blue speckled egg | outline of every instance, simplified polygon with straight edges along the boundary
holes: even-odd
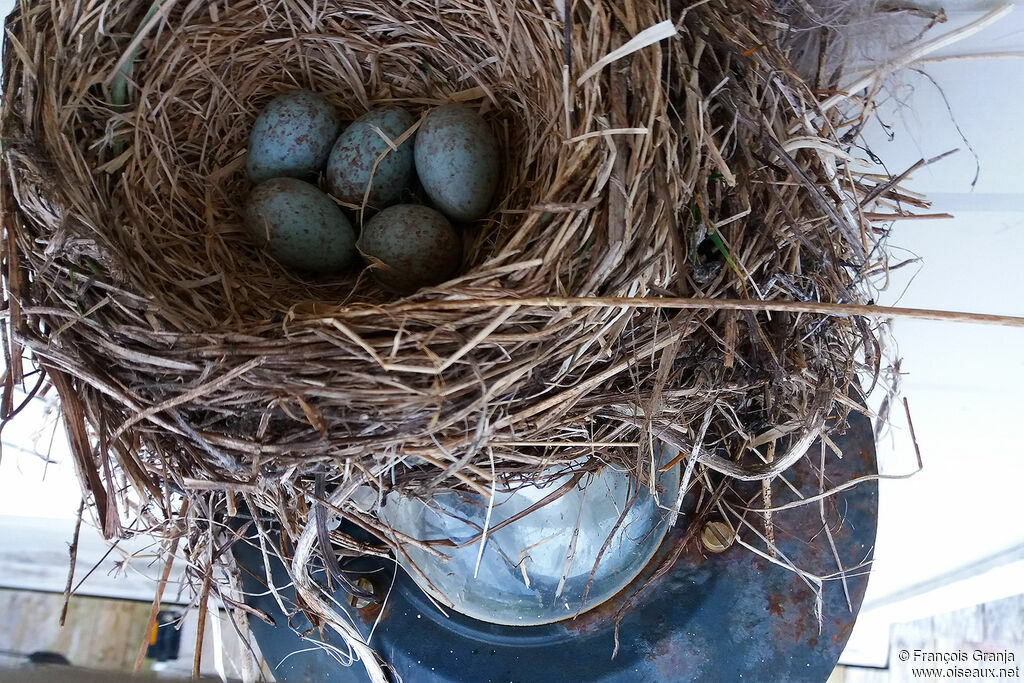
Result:
[[[325,274],[337,272],[347,267],[355,257],[355,232],[340,207],[326,194],[313,185],[294,178],[276,178],[263,182],[254,188],[246,205],[244,217],[246,227],[259,244],[264,247],[282,264],[295,270],[313,274]]]
[[[439,284],[455,275],[461,262],[462,248],[460,237],[445,217],[433,209],[418,205],[396,205],[385,209],[364,224],[357,246],[370,265],[373,277],[385,288],[401,294],[411,293],[422,287]]]
[[[432,110],[425,118],[418,129],[415,144],[415,164],[417,173],[425,191],[440,211],[456,221],[468,221],[482,217],[488,210],[499,179],[499,154],[497,140],[488,125],[479,115],[462,105],[450,104]]]
[[[339,114],[331,104],[315,93],[300,90],[279,95],[270,101],[258,117],[251,132],[247,160],[247,173],[254,185],[272,178],[289,177],[312,180],[323,170],[332,146],[341,129],[342,121]]]
[[[411,137],[394,151],[372,127],[378,127],[392,142],[415,123],[412,115],[400,108],[384,108],[372,110],[355,121],[344,131],[335,143],[327,162],[326,179],[329,192],[342,201],[361,205],[368,185],[372,182],[368,203],[372,207],[380,209],[396,202],[412,180],[414,171],[413,142]],[[374,172],[374,163],[383,155]]]

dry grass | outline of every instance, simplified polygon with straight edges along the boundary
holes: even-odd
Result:
[[[326,476],[331,504],[351,520],[378,531],[381,524],[346,500],[358,484],[423,493],[456,486],[486,491],[493,473],[526,477],[553,463],[593,456],[630,468],[642,483],[650,480],[651,444],[662,438],[693,454],[697,428],[707,419],[698,465],[744,479],[769,479],[800,457],[826,424],[855,408],[859,379],[872,386],[883,358],[871,321],[862,317],[820,315],[836,304],[867,304],[870,278],[885,271],[886,253],[860,199],[875,191],[870,208],[927,206],[851,165],[841,113],[816,109],[837,87],[837,73],[816,79],[815,90],[796,74],[785,51],[786,21],[766,4],[575,2],[568,27],[549,2],[496,3],[237,1],[168,0],[145,22],[149,1],[24,3],[9,21],[4,57],[3,255],[10,358],[31,357],[57,386],[84,485],[107,535],[119,535],[125,487],[136,490],[148,532],[185,536],[197,568],[220,562],[219,524],[242,503],[275,516],[296,547],[297,583],[310,609],[330,621],[337,617],[300,571],[316,534],[308,506],[317,474]],[[276,94],[297,87],[322,92],[350,119],[378,104],[400,103],[419,113],[446,100],[464,101],[487,117],[506,152],[497,204],[489,218],[467,227],[463,276],[396,302],[359,274],[318,282],[300,281],[251,246],[240,225],[247,134],[260,107]],[[581,78],[588,68],[644,30],[669,19],[679,31]],[[631,305],[598,297],[747,300],[749,307]],[[335,545],[355,554],[388,550],[334,534]],[[181,493],[192,499],[188,518],[210,524],[185,526],[175,510]],[[762,463],[752,444],[777,446],[772,464]],[[22,379],[16,369],[7,375],[7,391]],[[585,298],[598,305],[570,305],[566,298]]]

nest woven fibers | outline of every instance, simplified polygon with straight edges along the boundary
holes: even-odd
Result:
[[[182,519],[222,520],[242,505],[271,514],[293,541],[307,530],[319,476],[336,511],[380,535],[379,545],[333,533],[334,544],[350,553],[385,553],[396,541],[378,521],[345,498],[358,484],[421,495],[457,488],[487,493],[492,481],[527,480],[555,464],[614,464],[650,485],[653,445],[660,440],[681,448],[696,487],[707,469],[740,479],[770,479],[800,458],[830,418],[838,425],[857,404],[857,378],[877,379],[882,350],[867,319],[785,310],[788,302],[865,303],[870,279],[886,267],[878,232],[856,207],[872,187],[882,200],[896,191],[886,178],[854,175],[837,111],[818,106],[837,87],[835,72],[798,76],[786,51],[787,21],[770,3],[574,2],[566,19],[564,3],[325,2],[91,0],[72,3],[22,3],[7,22],[2,107],[5,302],[10,320],[8,388],[22,382],[21,357],[57,388],[83,488],[107,537],[123,534],[127,514],[140,517],[135,530],[184,537],[198,559],[220,525],[183,525]],[[419,117],[433,106],[456,100],[483,114],[500,142],[502,179],[491,214],[462,229],[465,244],[461,276],[403,299],[386,294],[362,273],[311,282],[292,275],[253,245],[241,227],[247,134],[260,108],[278,93],[303,88],[323,94],[349,121],[376,105],[401,104]]]

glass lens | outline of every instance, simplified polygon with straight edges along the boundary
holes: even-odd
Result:
[[[465,615],[488,622],[510,625],[538,625],[568,618],[602,603],[626,586],[650,560],[667,531],[667,519],[678,495],[679,465],[675,465],[657,474],[654,494],[647,485],[641,486],[627,473],[605,466],[596,472],[584,474],[575,485],[568,486],[574,476],[567,467],[549,469],[541,479],[544,485],[527,484],[496,491],[488,522],[488,497],[470,493],[448,492],[423,501],[392,492],[378,514],[392,529],[421,541],[451,540],[458,548],[434,546],[448,558],[446,562],[422,549],[406,545],[407,556],[398,561],[423,590]],[[679,455],[675,448],[661,447],[656,455],[659,469]],[[532,511],[526,511],[564,486],[568,489],[556,499]],[[480,553],[480,536],[487,525],[485,549]]]

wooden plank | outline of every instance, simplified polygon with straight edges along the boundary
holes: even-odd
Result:
[[[74,596],[69,605],[66,626],[60,630],[59,617],[63,601],[62,594],[4,589],[0,589],[0,649],[26,654],[44,650],[62,654],[75,666],[91,669],[130,672],[133,668],[136,651],[148,621],[150,605],[145,602]],[[243,647],[224,610],[215,610],[211,604],[205,631],[201,670],[204,675],[216,674],[215,643],[217,631],[213,626],[213,619],[219,620],[223,639],[224,667],[229,677],[237,678],[241,675],[236,666],[241,662]],[[198,610],[191,610],[185,617],[181,626],[181,647],[178,661],[165,663],[164,671],[189,677],[197,630]],[[0,668],[20,665],[24,660],[0,655]]]
[[[67,624],[63,630],[59,626],[59,617],[64,597],[59,594],[0,589],[0,648],[26,654],[43,650],[61,653],[77,666],[106,670],[126,670],[128,643],[136,642],[145,626],[148,610],[145,603],[84,597],[73,597],[69,605]]]

